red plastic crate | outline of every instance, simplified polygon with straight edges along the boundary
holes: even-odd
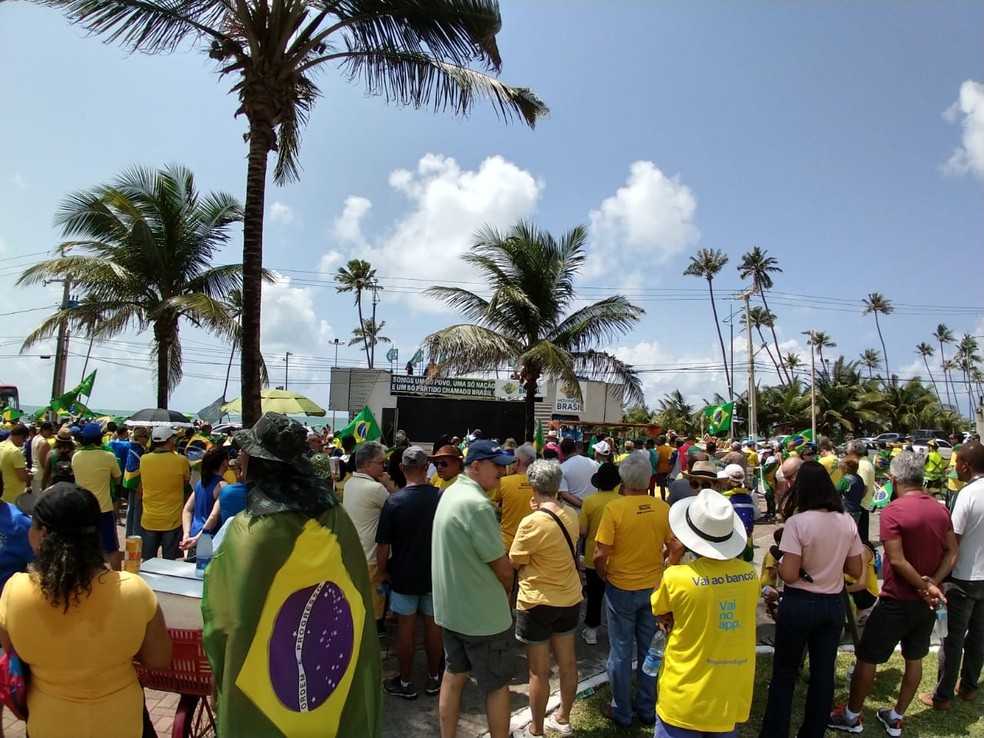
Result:
[[[145,688],[188,695],[207,697],[213,694],[213,677],[208,659],[204,651],[201,630],[168,628],[172,643],[172,660],[169,666],[161,669],[150,669],[134,662],[134,665],[141,685]]]

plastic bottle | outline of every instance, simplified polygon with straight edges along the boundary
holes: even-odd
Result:
[[[941,600],[936,607],[936,620],[933,631],[934,636],[940,639],[946,638],[948,634],[948,613],[945,605]]]
[[[204,578],[204,573],[213,556],[213,548],[211,534],[203,532],[198,541],[196,549],[196,563],[195,576],[200,579]]]
[[[648,675],[653,676],[658,675],[665,651],[666,637],[662,630],[657,629],[643,664],[643,672]]]
[[[853,676],[857,662],[856,660],[852,660],[852,662],[847,671],[846,676],[846,680],[848,687],[850,686]]]

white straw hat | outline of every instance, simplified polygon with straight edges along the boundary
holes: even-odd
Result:
[[[746,545],[747,537],[744,525],[727,498],[714,490],[704,489],[698,495],[681,499],[671,507],[669,518],[671,530],[687,549],[703,557],[719,560],[727,560],[735,557],[743,551]]]

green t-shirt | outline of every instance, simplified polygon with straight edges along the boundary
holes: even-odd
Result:
[[[446,629],[469,636],[483,636],[501,633],[512,626],[511,610],[505,590],[489,564],[506,554],[493,504],[482,488],[465,474],[460,474],[452,485],[442,492],[433,525],[432,544],[432,567],[434,614],[436,622]]]

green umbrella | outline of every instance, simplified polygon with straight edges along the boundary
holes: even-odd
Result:
[[[261,391],[261,408],[263,412],[274,412],[289,415],[300,415],[321,417],[326,415],[326,411],[308,398],[302,394],[284,390],[268,389]],[[241,413],[242,409],[241,397],[223,405],[221,410],[226,413]]]

